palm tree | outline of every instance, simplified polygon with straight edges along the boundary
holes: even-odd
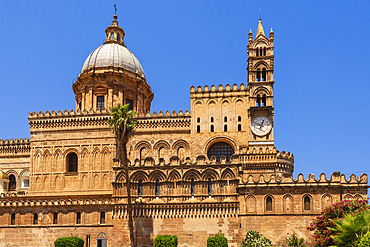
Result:
[[[127,207],[129,219],[129,225],[131,246],[134,247],[135,245],[134,234],[133,217],[132,213],[131,190],[131,185],[130,180],[127,153],[127,148],[126,146],[129,139],[137,122],[135,118],[136,112],[132,110],[129,110],[129,104],[123,105],[119,104],[115,107],[111,108],[110,115],[112,116],[108,121],[109,124],[115,135],[117,150],[117,155],[120,162],[121,169],[122,167],[126,178],[127,200]]]

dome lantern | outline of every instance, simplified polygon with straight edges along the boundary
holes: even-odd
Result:
[[[114,13],[113,18],[112,25],[108,26],[105,31],[106,35],[106,40],[104,44],[115,43],[119,44],[124,46],[124,42],[123,42],[125,34],[124,30],[120,27],[118,26],[117,15],[115,14]]]

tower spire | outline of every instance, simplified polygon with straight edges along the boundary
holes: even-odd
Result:
[[[256,36],[260,35],[261,34],[265,36],[265,35],[262,23],[261,18],[259,18],[258,29],[257,27],[257,32]]]

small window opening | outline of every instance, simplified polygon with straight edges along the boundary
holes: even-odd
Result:
[[[100,215],[100,224],[105,224],[105,212],[101,212]]]
[[[306,211],[310,211],[311,209],[311,201],[309,196],[305,196],[304,199],[304,210]]]
[[[200,133],[200,125],[197,125],[197,133]]]
[[[77,172],[78,168],[78,158],[76,154],[77,153],[72,152],[67,155],[66,163],[67,161],[67,171],[70,172]]]
[[[16,180],[15,175],[11,174],[10,176],[9,174],[9,191],[15,191],[16,189]]]
[[[241,122],[241,116],[238,116],[238,122]]]
[[[214,122],[214,118],[212,116],[211,118],[211,122]]]
[[[256,52],[256,56],[259,56],[259,48],[257,48]]]
[[[227,125],[225,123],[224,128],[224,132],[227,132]]]
[[[160,193],[160,188],[159,181],[157,178],[155,188],[155,193],[156,197],[158,197]]]
[[[97,96],[97,107],[101,112],[104,108],[104,96]]]
[[[111,41],[115,40],[114,39],[114,33],[112,31],[111,36]]]
[[[126,104],[129,104],[129,110],[133,110],[133,100],[129,99],[126,99]]]
[[[79,109],[82,110],[81,107],[82,109],[82,104],[83,103],[79,102]]]
[[[256,80],[257,82],[261,80],[261,73],[260,69],[257,69],[257,73]]]
[[[208,195],[211,196],[212,192],[212,188],[211,179],[209,179],[208,182]]]
[[[210,132],[214,132],[214,125],[211,125],[210,128]]]
[[[81,224],[81,212],[77,212],[76,217],[76,224]]]
[[[12,213],[11,216],[11,225],[15,225],[15,213]]]
[[[224,119],[224,122],[227,122],[227,117],[225,115]]]
[[[266,56],[266,48],[264,46],[263,51],[263,55]]]
[[[266,81],[266,70],[264,67],[262,70],[262,81]]]
[[[198,123],[200,123],[200,117],[198,117],[197,120]]]
[[[241,131],[241,124],[238,124],[238,131]]]
[[[143,193],[142,179],[141,181],[141,178],[138,182],[138,196],[141,197],[142,197]]]
[[[144,147],[140,149],[140,164],[144,164],[144,163],[146,156],[146,148]]]
[[[191,179],[191,196],[194,196],[194,187],[195,183],[194,185],[194,179]]]
[[[260,95],[257,95],[256,104],[257,107],[259,107],[261,103],[261,99]]]
[[[54,213],[53,216],[53,224],[57,224],[58,222],[58,213]]]
[[[262,97],[262,106],[266,106],[266,96],[265,93]]]
[[[272,199],[269,195],[266,199],[266,211],[272,211]]]
[[[117,39],[118,43],[120,40],[120,36],[121,35],[117,34]]]
[[[34,213],[33,218],[33,224],[36,225],[38,224],[38,214],[36,213]]]

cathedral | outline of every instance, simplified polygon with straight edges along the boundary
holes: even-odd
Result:
[[[177,235],[180,247],[205,247],[207,238],[219,232],[223,233],[232,247],[239,246],[248,231],[252,229],[261,233],[277,245],[285,245],[287,236],[293,233],[305,239],[307,245],[313,245],[312,233],[306,229],[313,219],[327,206],[348,196],[354,198],[367,198],[367,175],[347,177],[337,171],[330,175],[310,176],[305,179],[301,173],[293,179],[294,155],[286,151],[278,151],[274,139],[274,31],[265,32],[260,18],[255,36],[250,30],[247,47],[247,84],[191,86],[190,91],[191,111],[167,111],[151,112],[151,105],[154,95],[139,61],[124,43],[125,33],[114,14],[112,24],[105,29],[106,41],[89,55],[83,64],[79,75],[72,88],[75,95],[76,107],[70,111],[29,112],[30,139],[0,140],[0,246],[52,246],[56,238],[73,235],[83,238],[86,246],[128,246],[129,234],[127,209],[126,178],[116,158],[116,146],[115,137],[107,121],[110,117],[109,110],[118,104],[129,104],[130,108],[136,111],[138,124],[127,145],[136,241],[136,247],[153,246],[153,240],[158,235]]]

